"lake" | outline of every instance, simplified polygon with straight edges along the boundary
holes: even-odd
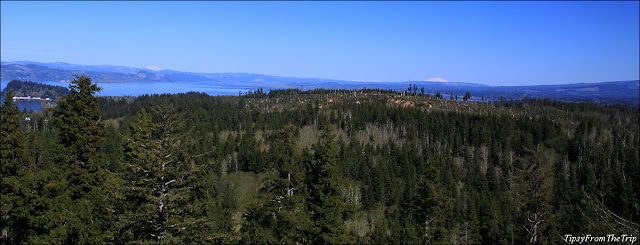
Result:
[[[237,95],[239,91],[244,93],[250,90],[254,90],[260,87],[225,85],[224,86],[213,84],[209,82],[196,82],[182,83],[158,82],[156,83],[96,83],[103,89],[96,96],[137,96],[147,94],[180,93],[184,93],[193,91],[206,93],[210,95]],[[67,87],[69,86],[69,82],[51,81],[34,81],[49,85],[53,85]],[[1,90],[4,90],[10,81],[8,80],[1,80]]]
[[[224,86],[213,84],[210,82],[196,82],[182,83],[159,82],[155,83],[97,83],[102,89],[96,96],[137,96],[147,94],[180,93],[193,92],[202,92],[212,96],[223,95],[236,95],[240,92],[244,93],[250,90],[255,90],[261,87],[247,86],[237,86],[233,85],[229,86]],[[40,111],[40,101],[25,101],[21,100],[16,102],[22,111],[23,109]],[[49,85],[68,87],[69,82],[51,81],[34,81]],[[8,80],[0,80],[0,91],[4,90],[10,81]],[[270,88],[264,87],[266,92]]]
[[[41,101],[31,100],[17,100],[19,101],[15,101],[21,111],[26,110],[26,111],[30,111],[34,110],[39,111],[41,110]],[[0,103],[4,103],[4,97],[0,97]]]

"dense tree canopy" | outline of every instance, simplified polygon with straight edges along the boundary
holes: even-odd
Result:
[[[25,174],[27,168],[30,167],[30,160],[27,149],[25,133],[21,126],[23,116],[13,100],[13,93],[10,89],[6,94],[5,100],[0,107],[0,185],[2,205],[0,207],[0,228],[3,235],[3,239],[9,243],[18,243],[26,239],[27,234],[22,233],[28,226],[28,221],[29,217],[26,214],[29,205],[21,186],[23,184],[20,177]]]
[[[640,214],[639,109],[616,105],[607,106],[534,99],[488,103],[469,102],[470,93],[461,100],[427,95],[415,85],[402,92],[378,90],[274,90],[267,93],[261,90],[238,96],[210,96],[200,93],[145,95],[137,97],[94,97],[99,88],[86,77],[77,77],[70,87],[70,94],[63,97],[52,111],[20,113],[10,98],[2,106],[2,243],[268,243],[484,243],[488,244],[563,243],[561,234],[638,235]]]

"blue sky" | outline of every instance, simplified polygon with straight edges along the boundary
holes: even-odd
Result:
[[[496,85],[551,84],[639,79],[639,11],[639,2],[559,2],[555,1],[511,2],[297,2],[221,2],[215,1],[177,2],[58,2],[11,2],[1,1],[1,60],[6,61],[26,60],[44,62],[63,62],[88,65],[120,65],[138,67],[149,67],[196,72],[246,72],[273,75],[391,82],[440,78],[453,82],[469,82]]]

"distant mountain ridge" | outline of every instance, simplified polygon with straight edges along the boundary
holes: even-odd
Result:
[[[1,66],[1,73],[0,78],[3,80],[21,80],[44,81],[69,81],[73,79],[73,75],[86,75],[98,82],[157,82],[164,81],[163,76],[165,75],[157,75],[144,71],[140,71],[134,74],[126,73],[106,72],[86,70],[67,70],[32,64],[9,64],[3,63]]]
[[[61,62],[47,63],[26,61],[8,62],[1,61],[0,66],[0,80],[62,81],[69,81],[73,79],[73,75],[87,75],[97,82],[119,83],[136,82],[191,82],[204,83],[222,86],[244,86],[261,87],[269,89],[284,88],[294,88],[311,89],[316,88],[339,89],[354,89],[369,88],[390,89],[400,91],[406,90],[411,84],[415,84],[419,88],[424,88],[426,93],[434,94],[440,92],[445,98],[452,93],[460,96],[468,91],[478,99],[483,97],[488,100],[535,98],[546,98],[570,101],[581,101],[602,104],[616,103],[640,106],[640,80],[596,83],[585,83],[554,85],[513,86],[491,86],[473,83],[416,81],[394,82],[381,82],[349,81],[332,79],[283,77],[251,73],[199,73],[168,70],[155,70],[122,66],[100,65],[78,65]]]
[[[13,62],[2,62],[2,65],[9,64],[24,65],[28,65],[30,64],[52,68],[67,70],[78,70],[102,72],[121,73],[126,73],[133,74],[137,73],[142,70],[152,71],[152,70],[140,68],[136,68],[124,66],[100,65],[80,65],[61,62],[48,63],[27,61],[17,61]]]

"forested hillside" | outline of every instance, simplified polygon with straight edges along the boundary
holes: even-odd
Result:
[[[78,77],[55,108],[23,116],[8,95],[1,112],[2,243],[240,243],[329,243],[416,244],[443,243],[478,244],[564,243],[564,234],[602,236],[610,234],[639,236],[640,204],[639,109],[627,106],[606,106],[535,99],[489,103],[458,101],[452,95],[408,96],[389,90],[288,90],[257,91],[241,96],[211,96],[201,93],[147,95],[134,98],[95,98],[94,93],[100,89],[86,77]]]
[[[29,97],[27,96],[35,97],[48,98],[52,100],[56,100],[60,98],[60,97],[69,93],[69,91],[66,87],[48,85],[31,81],[12,80],[0,94],[5,97],[6,92],[10,90],[12,91],[14,96],[19,97]]]

